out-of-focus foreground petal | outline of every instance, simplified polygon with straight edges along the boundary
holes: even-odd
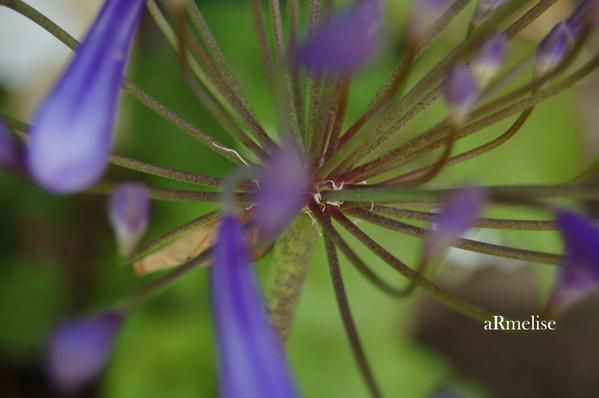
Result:
[[[105,169],[113,140],[113,133],[119,102],[119,91],[131,44],[146,0],[107,0],[73,61],[61,79],[43,103],[34,118],[28,149],[27,164],[32,177],[44,188],[55,193],[70,193],[80,191],[97,181]]]
[[[214,314],[216,321],[219,351],[220,385],[220,398],[254,398],[261,397],[278,398],[297,397],[295,387],[285,361],[284,353],[268,320],[265,307],[252,268],[248,246],[243,228],[234,215],[226,215],[222,221],[216,241],[213,267],[211,271]]]
[[[486,203],[486,196],[483,188],[476,186],[466,186],[455,192],[448,197],[440,211],[433,220],[433,229],[426,238],[424,250],[425,252],[425,259],[429,261],[442,255],[448,247],[460,239],[461,235],[474,225],[482,212]]]
[[[124,256],[128,256],[134,251],[135,247],[146,231],[149,222],[150,210],[150,193],[146,186],[140,183],[127,183],[119,185],[116,191],[112,195],[109,202],[109,218],[115,232],[120,253]]]
[[[587,218],[574,212],[560,209],[557,213],[556,221],[565,245],[565,254],[557,276],[555,286],[549,302],[549,310],[554,313],[562,310],[583,299],[589,294],[599,288],[599,229]]]
[[[75,319],[64,322],[56,328],[50,338],[48,356],[48,369],[51,380],[57,387],[66,392],[75,392],[101,373],[111,355],[114,341],[124,321],[124,314],[115,311],[101,314],[91,318]]]
[[[1,119],[0,122],[0,167],[4,167],[14,171],[21,171],[23,168],[23,149],[19,142],[14,138],[7,127]]]
[[[320,28],[297,49],[295,56],[295,60],[310,70],[322,72],[326,71],[340,73],[350,72],[370,61],[377,51],[380,45],[380,28],[382,24],[384,0],[358,0],[356,4],[344,14],[332,19]]]
[[[259,186],[259,190],[255,197],[256,207],[256,224],[259,240],[265,242],[275,239],[295,217],[305,204],[309,196],[310,180],[307,164],[302,154],[295,145],[287,144],[281,150],[276,150],[258,174],[257,179]]]

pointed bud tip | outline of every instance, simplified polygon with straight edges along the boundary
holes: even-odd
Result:
[[[478,99],[480,92],[480,85],[476,78],[470,69],[463,65],[458,65],[451,70],[445,83],[444,92],[446,102],[450,110],[450,114],[452,121],[455,125],[460,125],[467,120],[472,109]]]
[[[500,33],[493,36],[483,45],[474,58],[471,63],[471,68],[474,75],[481,87],[486,86],[492,78],[496,76],[503,66],[508,56],[508,40],[505,34]]]
[[[127,258],[134,250],[137,244],[146,232],[149,221],[150,213],[150,193],[147,187],[140,183],[126,183],[118,186],[116,190],[112,195],[109,201],[109,218],[115,232],[120,254]]]
[[[565,21],[556,25],[545,37],[538,46],[537,55],[535,63],[535,75],[541,76],[554,70],[565,58],[574,45],[576,39],[573,31]]]

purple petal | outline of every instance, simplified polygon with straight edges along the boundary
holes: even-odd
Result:
[[[284,398],[297,396],[294,385],[285,360],[283,351],[269,322],[252,268],[245,234],[243,228],[234,216],[228,215],[222,221],[215,246],[214,263],[211,273],[213,302],[216,321],[220,359],[220,398],[254,398],[259,397]]]
[[[475,224],[483,210],[486,202],[486,195],[482,188],[475,186],[466,186],[453,193],[448,197],[440,211],[433,220],[434,228],[431,233],[427,236],[425,243],[425,259],[429,261],[442,255],[447,248],[459,240],[460,236]]]
[[[259,191],[256,195],[256,224],[260,240],[267,241],[275,239],[296,216],[309,198],[310,178],[305,160],[297,148],[293,145],[285,145],[282,150],[277,150],[258,175]]]
[[[139,241],[147,230],[150,213],[150,193],[146,186],[140,183],[129,183],[120,185],[112,195],[109,202],[109,218],[116,234],[120,253],[124,256],[130,255]]]
[[[0,120],[0,166],[15,171],[23,171],[23,148],[12,135],[9,130],[2,120]]]
[[[535,66],[535,73],[538,75],[542,75],[548,73],[558,66],[572,48],[573,48],[576,38],[574,33],[567,23],[563,22],[556,25],[540,43],[537,52],[537,56]]]
[[[413,5],[410,17],[408,31],[408,39],[413,42],[417,42],[427,35],[429,31],[436,21],[441,17],[443,13],[448,7],[450,3],[448,0],[416,0]]]
[[[499,33],[501,34],[496,34],[483,45],[474,58],[471,63],[471,70],[481,86],[485,86],[500,70],[506,61],[508,54],[508,41],[506,35]]]
[[[488,20],[491,15],[501,6],[505,4],[508,0],[480,0],[475,11],[471,22],[474,27],[478,27]]]
[[[444,90],[445,99],[450,109],[452,122],[458,125],[463,123],[468,117],[472,108],[477,102],[480,92],[480,85],[476,78],[470,69],[462,65],[458,65],[450,72],[445,83]]]
[[[49,191],[57,193],[70,193],[83,190],[98,180],[105,168],[113,141],[113,131],[119,103],[119,92],[129,50],[146,0],[107,0],[104,6],[70,66],[38,111],[34,118],[28,150],[28,166],[31,174],[38,183]]]
[[[79,389],[99,375],[105,366],[111,354],[114,341],[124,321],[124,315],[119,312],[108,312],[92,318],[75,319],[64,322],[55,329],[49,341],[48,362],[49,375],[53,383],[63,391],[73,392]]]
[[[328,22],[318,30],[302,44],[298,48],[295,55],[295,61],[305,66],[310,70],[319,72],[326,71],[340,73],[350,72],[362,66],[371,60],[376,53],[380,42],[380,27],[382,23],[384,0],[359,0],[352,9]]]
[[[599,229],[589,220],[583,216],[567,210],[559,210],[557,214],[556,221],[565,245],[565,255],[557,276],[555,288],[550,299],[549,308],[553,311],[561,310],[584,298],[599,287]]]

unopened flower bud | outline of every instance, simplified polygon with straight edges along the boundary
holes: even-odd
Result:
[[[120,185],[110,198],[109,207],[109,218],[115,232],[120,253],[124,256],[130,255],[141,238],[147,229],[150,209],[150,194],[147,188],[143,184],[137,183],[128,183]]]
[[[460,125],[466,121],[480,94],[480,85],[476,78],[470,69],[463,65],[455,66],[449,74],[445,83],[444,92],[446,102],[450,109],[450,115],[452,123],[456,125]]]
[[[508,54],[508,42],[507,37],[503,34],[496,34],[489,40],[482,47],[473,60],[472,59],[471,68],[472,72],[482,87],[486,86],[491,79],[498,73],[504,64]]]
[[[570,27],[566,22],[561,22],[553,28],[545,38],[540,42],[537,52],[537,56],[535,66],[535,73],[537,76],[541,76],[552,71],[562,62],[574,45],[575,41],[575,37],[574,33]]]

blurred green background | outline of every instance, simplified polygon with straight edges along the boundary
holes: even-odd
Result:
[[[119,266],[111,231],[107,221],[105,198],[96,196],[53,197],[18,177],[0,171],[0,379],[1,397],[52,396],[43,376],[44,339],[52,325],[66,316],[92,312],[117,302],[146,282],[135,276],[130,268]],[[215,351],[206,271],[197,270],[132,314],[118,341],[113,360],[102,378],[81,395],[118,398],[215,397]],[[422,322],[422,293],[406,301],[394,301],[374,290],[349,266],[344,270],[351,304],[371,362],[382,387],[388,397],[429,397],[442,385],[456,386],[468,397],[494,397],[494,382],[463,368],[449,356],[418,338],[426,324]],[[569,180],[584,168],[583,150],[585,143],[579,120],[575,89],[541,105],[523,130],[513,140],[495,152],[446,171],[438,183],[444,185],[475,181],[484,184],[553,183]],[[290,361],[305,397],[364,397],[368,395],[353,360],[337,312],[321,242],[309,272],[289,346]],[[229,164],[132,99],[124,95],[116,152],[164,165],[223,177],[232,170]],[[260,120],[272,133],[277,129],[275,106],[269,92],[246,1],[198,1]],[[176,57],[148,17],[143,23],[130,70],[130,79],[176,111],[230,145],[235,145],[194,100],[180,75]],[[352,89],[349,117],[352,121],[367,104],[397,62],[396,50],[392,48],[370,68],[358,74]],[[155,202],[152,209],[151,227],[147,240],[199,215],[211,207],[206,205]],[[473,9],[469,7],[428,51],[419,64],[416,77],[425,72],[463,37],[467,20]],[[413,263],[420,247],[420,241],[372,228],[367,229],[403,260]],[[501,235],[502,242],[519,247],[559,251],[559,241],[550,233],[514,233]],[[539,300],[546,296],[553,270],[545,265],[532,265],[532,295]],[[396,0],[388,4],[386,22],[392,32],[398,32],[405,20],[406,2]],[[445,109],[440,103],[412,124],[407,134],[414,134],[444,117]],[[118,180],[142,180],[161,187],[183,187],[169,182],[111,168],[110,175]],[[532,32],[514,44],[511,60],[516,61],[533,49],[536,32]],[[22,112],[12,103],[13,89],[6,85],[1,100],[5,108],[18,115]],[[460,339],[460,328],[440,321],[429,327]],[[464,143],[469,147],[501,132],[504,123]],[[362,249],[361,254],[383,274],[396,279],[377,258]],[[510,365],[492,371],[506,376],[500,383],[510,383]],[[507,286],[498,296],[516,294]],[[476,261],[495,264],[494,258],[480,258]],[[259,263],[261,271],[268,267],[268,260]],[[459,262],[460,253],[452,257]]]

